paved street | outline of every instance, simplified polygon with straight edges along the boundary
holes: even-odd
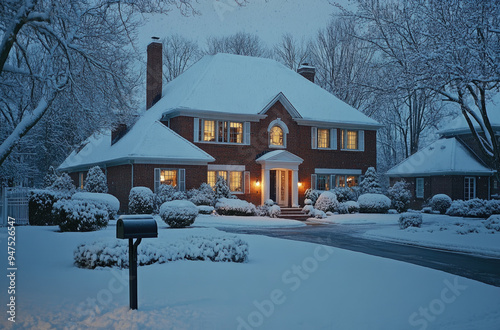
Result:
[[[347,225],[327,224],[325,225],[310,225],[306,227],[273,229],[249,229],[219,228],[225,231],[234,233],[263,235],[286,239],[316,243],[387,258],[403,261],[465,277],[500,287],[500,259],[485,258],[454,252],[379,241],[364,238],[360,235],[367,230],[372,229],[376,226],[380,228],[381,225]]]

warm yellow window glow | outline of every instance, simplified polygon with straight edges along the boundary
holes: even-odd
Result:
[[[277,126],[273,126],[270,131],[270,145],[283,146],[283,131],[281,127]]]
[[[342,136],[342,145],[344,149],[357,150],[358,148],[358,131],[344,130]]]
[[[218,175],[219,176],[221,176],[227,183],[227,171],[208,171],[207,174],[207,184],[208,184],[213,188],[215,187]]]
[[[170,185],[174,187],[178,186],[177,185],[177,170],[161,170],[160,177],[160,182],[161,184]]]
[[[235,143],[242,143],[243,141],[243,123],[235,122],[230,122],[230,141],[228,142]]]
[[[211,120],[204,120],[203,137],[203,141],[215,141],[215,121]]]
[[[330,148],[330,130],[328,129],[319,129],[317,130],[318,138],[318,148]]]
[[[242,184],[242,172],[238,172],[234,171],[232,172],[230,172],[230,176],[229,185],[230,190],[234,192],[241,192],[243,191]]]

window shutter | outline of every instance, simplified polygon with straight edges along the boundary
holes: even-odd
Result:
[[[317,190],[317,175],[315,174],[311,174],[311,189],[315,190],[316,188]]]
[[[251,193],[250,188],[251,188],[250,173],[249,171],[245,171],[244,174],[244,192],[245,194],[249,194]]]
[[[358,150],[363,151],[364,151],[364,132],[365,131],[361,130],[359,131],[358,132]]]
[[[317,128],[315,127],[311,127],[311,148],[313,149],[317,149]]]
[[[193,137],[193,141],[195,142],[199,142],[200,128],[200,119],[198,118],[194,118],[194,124]]]
[[[250,145],[251,143],[251,127],[250,122],[245,122],[244,125],[244,144],[246,145]]]
[[[335,187],[336,183],[335,179],[336,181],[336,176],[334,175],[330,175],[330,190],[333,190]]]
[[[154,191],[157,192],[161,183],[160,180],[160,168],[155,168],[154,171]]]
[[[424,178],[416,178],[416,198],[424,198]]]
[[[337,148],[337,129],[330,129],[330,148],[336,150]]]
[[[179,169],[179,191],[185,191],[186,187],[185,182],[185,169]]]

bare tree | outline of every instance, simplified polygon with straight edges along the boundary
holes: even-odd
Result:
[[[300,65],[306,62],[310,61],[310,55],[308,47],[303,38],[300,42],[294,38],[292,34],[286,32],[282,37],[281,42],[274,47],[274,54],[276,59],[292,70],[297,71]]]
[[[167,82],[173,80],[201,57],[201,52],[197,43],[187,39],[179,35],[173,35],[166,38],[162,41],[163,45],[163,62],[165,69],[163,74]]]
[[[219,53],[225,53],[257,57],[270,57],[271,53],[264,44],[262,40],[256,35],[243,32],[239,32],[232,35],[220,37],[209,37],[207,40],[207,48],[205,53],[211,55]]]

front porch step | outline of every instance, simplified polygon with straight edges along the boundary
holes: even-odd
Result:
[[[279,218],[296,220],[305,221],[310,217],[310,216],[304,213],[301,208],[281,208],[281,213],[279,217]]]

